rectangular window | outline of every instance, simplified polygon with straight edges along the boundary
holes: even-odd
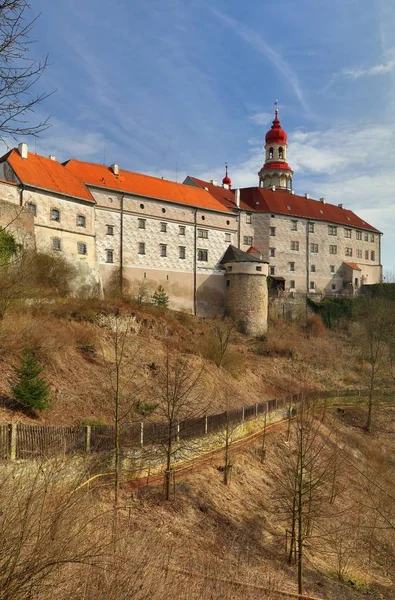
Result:
[[[349,257],[352,257],[352,248],[348,247],[346,247],[345,250],[345,255]]]
[[[290,262],[289,265],[289,270],[291,271],[295,271],[295,262]]]
[[[270,236],[275,236],[276,234],[276,227],[270,227]]]
[[[355,252],[357,253],[357,258],[362,258],[362,251],[363,250],[359,249]]]
[[[314,281],[310,281],[310,289],[315,290],[315,283]]]
[[[290,283],[290,289],[295,289],[296,285],[295,287],[295,280],[291,280]]]
[[[198,229],[197,232],[197,237],[203,239],[208,239],[208,230],[200,229]]]
[[[330,273],[333,274],[335,273],[335,267],[334,265],[330,265]]]
[[[275,266],[270,266],[270,275],[275,275]]]
[[[374,261],[375,259],[375,252],[373,251],[371,251],[371,260]]]
[[[275,248],[269,248],[269,256],[271,257],[275,257]]]
[[[364,241],[369,241],[369,235],[370,234],[366,233],[364,235]]]
[[[314,264],[312,264],[310,268],[311,273],[312,272],[316,272],[316,268]]]
[[[29,202],[27,204],[27,208],[35,217],[37,214],[37,207],[35,203]]]
[[[362,232],[360,231],[356,231],[356,239],[358,240],[362,240]]]
[[[163,232],[167,232],[167,222],[161,222],[160,225],[160,231]]]
[[[180,225],[179,228],[179,235],[185,235],[186,233],[186,227],[182,225]]]
[[[337,254],[337,245],[330,245],[329,248],[329,253],[332,254]]]
[[[145,243],[143,242],[139,242],[138,247],[138,254],[141,255],[145,255]]]
[[[52,238],[52,249],[55,250],[60,251],[61,249],[61,242],[60,238]]]
[[[114,234],[114,226],[112,225],[107,225],[106,227],[107,231],[107,235],[113,236]]]
[[[310,252],[313,253],[318,253],[318,244],[314,243],[311,243],[310,246]]]
[[[298,221],[296,220],[292,220],[291,223],[291,230],[293,231],[297,231],[298,229]]]
[[[231,234],[229,233],[225,233],[225,242],[230,243],[231,241]]]
[[[337,234],[337,226],[328,225],[328,234],[331,235],[336,236]]]
[[[79,255],[87,255],[87,246],[85,243],[79,242],[77,244],[77,250]]]
[[[244,236],[243,243],[245,245],[252,246],[253,242],[253,237],[251,236]]]
[[[370,239],[371,242],[374,242],[375,241],[375,237],[374,234],[371,234]]]
[[[299,251],[299,241],[291,241],[290,246],[291,251]]]
[[[308,225],[308,229],[309,233],[314,233],[314,223],[309,222]]]
[[[256,269],[256,271],[261,272],[262,271],[262,267],[261,266],[257,266]]]
[[[86,227],[86,217],[83,215],[78,215],[77,218],[77,226],[80,227]]]
[[[138,221],[138,228],[141,229],[146,229],[146,219],[139,218]]]
[[[352,230],[348,228],[345,228],[344,232],[345,236],[345,238],[349,238],[349,240],[352,236]]]
[[[369,251],[367,250],[365,250],[365,260],[368,260],[369,258]]]
[[[51,220],[55,221],[60,222],[60,211],[57,209],[51,209]]]
[[[331,290],[336,290],[336,284],[332,284],[331,288],[333,289]]]
[[[180,246],[179,249],[179,258],[181,259],[185,259],[186,257],[186,247],[182,246]]]
[[[114,251],[112,250],[106,250],[106,263],[114,263]]]
[[[160,244],[160,256],[162,257],[166,257],[167,255],[167,245],[165,244]]]
[[[208,260],[208,250],[206,249],[198,249],[198,261],[207,262]]]
[[[251,224],[252,220],[252,216],[251,213],[246,213],[246,222],[247,224]]]

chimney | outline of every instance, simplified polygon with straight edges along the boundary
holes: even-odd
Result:
[[[56,159],[55,155],[49,155],[49,159],[53,161],[56,161]]]
[[[342,209],[344,208],[344,207],[343,203],[339,203],[341,204],[338,204],[338,207]]]
[[[217,186],[217,180],[212,180],[214,179],[210,180],[210,182],[213,186]]]
[[[275,192],[276,191],[276,187],[274,184],[272,187],[272,191]]]
[[[119,172],[119,168],[118,164],[115,163],[111,165],[111,170],[113,171],[114,175],[118,176]]]
[[[310,197],[309,193],[305,193],[305,197],[306,199],[310,199]]]
[[[325,204],[326,200],[326,198],[324,197],[322,197],[318,200],[322,203]]]
[[[18,146],[18,150],[20,155],[23,159],[27,159],[28,157],[28,147],[26,143],[20,143]]]
[[[235,192],[235,200],[237,208],[240,208],[240,189],[236,189]]]

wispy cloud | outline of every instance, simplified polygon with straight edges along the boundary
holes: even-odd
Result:
[[[249,27],[227,15],[215,8],[211,8],[212,14],[222,21],[222,23],[234,31],[240,37],[268,60],[272,64],[291,87],[294,93],[304,110],[308,113],[309,109],[298,76],[290,66],[279,53],[275,51],[259,33]]]
[[[273,117],[273,115],[267,112],[263,112],[261,113],[257,113],[249,117],[249,120],[256,124],[261,125],[266,125],[270,122]]]
[[[352,69],[343,69],[341,73],[345,77],[354,80],[358,79],[362,77],[366,77],[382,75],[387,74],[391,72],[395,69],[395,53],[394,49],[391,49],[390,56],[387,60],[368,68]]]

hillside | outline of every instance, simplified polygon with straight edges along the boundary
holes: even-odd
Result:
[[[160,485],[129,492],[127,483],[121,492],[116,551],[113,546],[112,489],[110,480],[93,480],[90,485],[82,485],[87,476],[81,473],[76,480],[64,477],[65,463],[48,461],[38,477],[22,476],[19,471],[3,470],[1,474],[0,519],[2,538],[0,553],[5,597],[17,600],[28,597],[43,600],[58,598],[117,600],[169,600],[175,597],[185,600],[254,600],[282,598],[278,591],[296,592],[296,564],[288,564],[289,540],[288,517],[283,500],[288,467],[295,449],[292,424],[291,435],[287,444],[287,427],[267,436],[265,462],[261,461],[261,441],[232,453],[232,473],[230,486],[223,485],[222,456],[188,476],[177,476],[173,500],[165,503]],[[326,600],[390,600],[395,594],[394,477],[394,455],[395,409],[382,405],[376,412],[374,433],[368,434],[361,429],[365,409],[349,407],[344,414],[331,409],[313,425],[320,432],[317,440],[325,463],[329,460],[325,478],[318,494],[314,491],[303,521],[310,519],[304,545],[304,593]]]
[[[362,387],[361,370],[347,327],[333,331],[326,330],[318,317],[311,317],[308,322],[290,323],[280,321],[270,322],[268,336],[263,340],[248,338],[231,329],[231,325],[221,321],[196,318],[186,314],[160,310],[151,305],[143,306],[133,303],[70,299],[61,301],[41,302],[21,306],[15,305],[5,315],[0,324],[0,391],[2,402],[0,421],[39,422],[43,424],[74,425],[84,422],[110,423],[113,416],[113,393],[108,382],[114,366],[114,312],[121,315],[120,322],[130,321],[132,331],[127,340],[124,367],[126,377],[133,366],[135,372],[133,384],[124,393],[130,396],[130,402],[149,403],[155,383],[156,366],[163,359],[168,343],[205,371],[202,376],[209,395],[208,412],[215,412],[232,407],[251,404],[304,389],[345,389]],[[33,349],[44,367],[43,375],[51,390],[51,410],[35,415],[19,410],[10,398],[10,379],[13,374],[13,366],[18,365],[24,349]],[[221,356],[218,339],[229,335],[230,342],[219,369]],[[223,390],[225,383],[227,389],[226,398],[213,390]]]

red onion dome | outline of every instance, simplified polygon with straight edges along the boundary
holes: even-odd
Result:
[[[226,164],[226,172],[225,176],[222,181],[222,184],[227,185],[230,187],[232,182],[231,179],[228,175],[228,168]]]
[[[280,144],[287,145],[287,134],[281,127],[280,122],[278,118],[278,108],[275,112],[275,117],[273,121],[271,129],[267,132],[265,140],[267,144]]]

